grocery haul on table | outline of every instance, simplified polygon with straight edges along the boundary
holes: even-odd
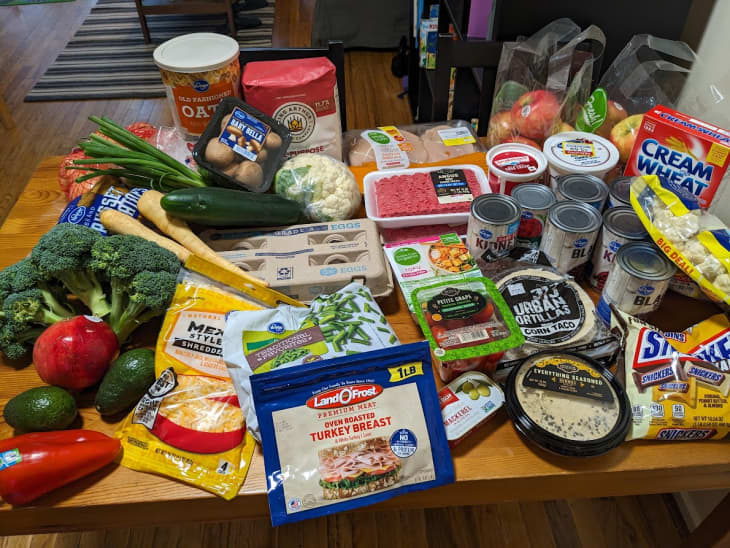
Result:
[[[700,441],[724,438],[730,431],[730,214],[725,196],[729,196],[730,131],[725,120],[703,120],[703,110],[683,112],[657,81],[627,92],[618,85],[637,48],[646,46],[645,34],[634,38],[593,89],[590,57],[560,90],[509,67],[516,51],[537,56],[532,39],[505,47],[497,76],[491,119],[483,140],[469,122],[453,120],[342,131],[335,66],[326,58],[238,63],[238,46],[225,36],[201,33],[172,39],[155,50],[176,127],[155,127],[142,121],[126,127],[103,115],[90,117],[99,128],[76,146],[59,167],[59,186],[69,200],[56,225],[39,239],[26,258],[0,271],[0,348],[5,360],[34,368],[42,383],[9,399],[2,414],[17,436],[0,441],[0,494],[8,504],[23,505],[112,463],[182,481],[230,500],[237,496],[260,444],[273,525],[349,510],[455,481],[453,458],[493,442],[487,422],[505,421],[537,455],[555,462],[601,455],[635,439]],[[653,313],[676,314],[662,298],[670,291],[716,303],[717,313],[682,331],[665,332],[649,323]],[[93,392],[95,410],[115,427],[113,436],[77,428],[77,398]],[[602,32],[592,25],[580,36],[605,42]],[[144,343],[141,334],[156,333],[156,344]]]

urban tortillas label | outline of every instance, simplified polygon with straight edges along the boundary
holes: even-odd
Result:
[[[543,345],[571,344],[582,339],[593,330],[595,322],[587,312],[593,310],[592,303],[586,293],[573,281],[546,270],[531,269],[508,276],[499,282],[500,292],[510,308],[527,341]]]
[[[446,204],[462,202],[471,202],[474,198],[468,184],[463,170],[457,169],[442,169],[429,173],[433,183],[437,198],[440,204]]]

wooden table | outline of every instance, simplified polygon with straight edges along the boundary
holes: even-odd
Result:
[[[427,491],[404,495],[378,505],[378,509],[467,505],[519,500],[538,500],[659,493],[692,490],[730,488],[730,447],[727,442],[668,443],[634,441],[621,446],[605,456],[587,459],[562,458],[547,453],[523,442],[502,411],[498,416],[453,451],[457,483]],[[115,465],[41,498],[35,505],[21,508],[0,504],[0,535],[124,526],[161,525],[193,520],[217,521],[237,518],[268,516],[268,508],[264,487],[264,470],[261,452],[257,450],[247,479],[236,499],[229,502],[198,489],[161,477],[137,472]],[[0,231],[0,268],[25,257],[39,237],[55,223],[66,202],[55,181],[60,158],[49,158],[41,163],[28,186]],[[654,321],[663,329],[680,330],[718,311],[714,306],[669,294]],[[0,407],[19,392],[41,383],[33,366],[0,361]],[[423,338],[407,313],[402,297],[397,290],[382,306],[402,341],[408,343]],[[91,404],[93,397],[87,397],[81,410],[82,426],[112,434],[117,425],[102,420]],[[6,423],[0,423],[0,439],[14,434]],[[153,342],[158,325],[151,324],[146,335]]]

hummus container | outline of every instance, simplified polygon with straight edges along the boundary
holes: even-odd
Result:
[[[390,269],[384,256],[376,225],[368,219],[357,219],[348,221],[299,225],[278,229],[274,228],[255,230],[206,230],[200,237],[213,249],[232,263],[266,281],[270,287],[308,304],[319,294],[335,292],[356,280],[367,286],[375,297],[385,297],[394,290]]]
[[[540,447],[557,455],[580,457],[597,456],[608,452],[622,443],[627,434],[631,419],[630,405],[624,389],[612,373],[593,360],[575,353],[546,351],[530,357],[510,373],[505,386],[506,409],[517,431],[526,438]]]
[[[153,57],[155,63],[159,68],[175,124],[187,136],[198,136],[202,134],[221,100],[227,97],[240,97],[239,43],[229,36],[212,33],[194,33],[176,37],[161,44],[154,50]]]
[[[444,427],[449,445],[453,447],[462,441],[477,429],[493,417],[496,412],[503,406],[505,398],[502,389],[484,373],[471,371],[461,375],[447,385],[438,393]]]
[[[564,132],[549,137],[544,143],[543,152],[547,160],[550,183],[553,190],[557,191],[557,178],[562,175],[576,174],[593,175],[604,180],[606,176],[619,162],[619,154],[617,149],[610,141],[594,134],[582,132]]]
[[[543,153],[531,146],[518,143],[507,143],[493,146],[487,153],[486,157],[489,182],[492,192],[510,195],[515,187],[523,183],[544,183],[547,166],[547,161]]]

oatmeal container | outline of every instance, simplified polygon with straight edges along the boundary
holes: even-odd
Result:
[[[614,169],[619,160],[619,154],[617,149],[610,141],[594,134],[574,131],[556,134],[548,138],[542,147],[548,163],[550,185],[553,190],[557,191],[557,178],[561,175],[575,174],[588,175],[593,175],[603,180],[610,171]]]
[[[520,223],[521,209],[518,203],[514,198],[501,194],[484,194],[472,200],[467,230],[467,247],[473,258],[481,258],[488,262],[508,254],[515,246],[518,228]]]
[[[591,286],[599,290],[603,289],[609,271],[617,253],[621,246],[633,241],[643,241],[649,236],[632,207],[623,206],[606,210],[603,216],[603,227],[595,247],[592,262],[592,269],[589,279]]]
[[[571,201],[565,201],[554,204],[548,212],[548,219],[539,248],[548,258],[557,270],[564,273],[570,272],[585,264],[589,259],[602,222],[601,217],[596,209],[586,203]]]
[[[518,143],[505,143],[493,147],[487,152],[486,159],[489,177],[489,182],[492,192],[510,195],[519,185],[527,183],[543,183],[547,169],[547,160],[542,152],[531,146]]]
[[[153,52],[154,63],[159,67],[162,79],[173,115],[175,125],[189,137],[198,137],[204,132],[220,101],[227,97],[240,97],[239,43],[229,36],[212,33],[194,33],[176,37],[161,44]]]
[[[607,208],[611,208],[623,206],[631,206],[630,199],[630,188],[633,177],[629,176],[621,176],[612,180],[609,184],[609,194],[607,202]]]
[[[520,185],[513,190],[512,196],[518,203],[522,210],[517,237],[517,245],[525,247],[538,248],[547,218],[548,210],[556,201],[555,195],[550,188],[542,184],[527,183]]]
[[[658,308],[676,270],[674,266],[654,244],[649,242],[631,242],[621,247],[618,251],[608,276],[597,307],[597,314],[605,324],[610,325],[611,314],[609,303],[628,314],[639,317],[644,317]]]
[[[600,179],[592,175],[574,175],[562,175],[557,178],[557,189],[556,194],[558,201],[570,200],[587,203],[593,207],[601,214],[609,193],[607,185]]]

